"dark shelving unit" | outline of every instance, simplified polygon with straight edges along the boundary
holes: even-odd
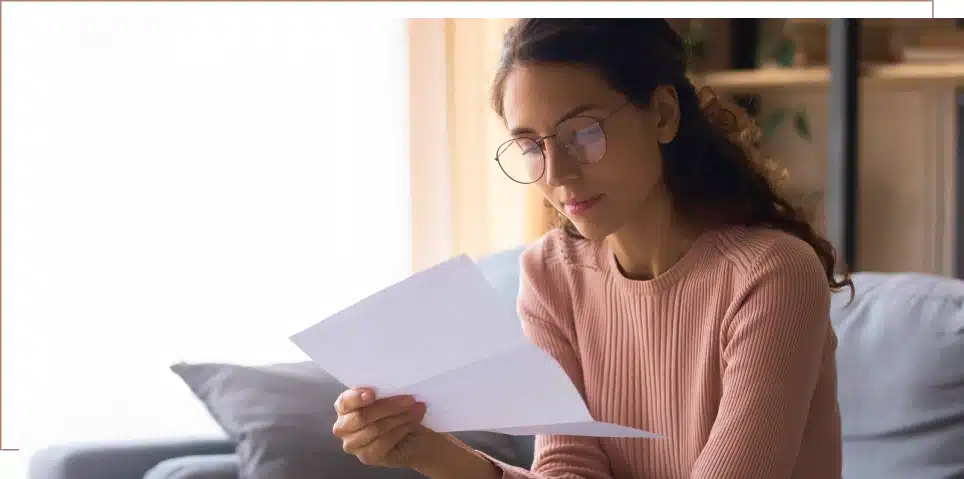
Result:
[[[958,90],[956,96],[956,140],[957,148],[955,162],[955,168],[956,172],[955,179],[957,187],[955,191],[956,196],[955,200],[956,208],[954,223],[955,236],[953,256],[953,263],[954,267],[953,276],[960,279],[964,279],[964,186],[964,150],[964,92]]]
[[[859,54],[860,22],[856,19],[833,19],[828,34],[828,47],[830,76],[829,99],[829,132],[828,177],[826,205],[827,230],[829,238],[835,247],[842,266],[851,271],[857,271],[859,267],[857,262],[858,228],[857,216],[858,212],[859,112]]]
[[[829,141],[827,198],[825,203],[828,235],[836,250],[842,268],[851,271],[857,271],[857,239],[859,116],[859,19],[836,19],[831,21],[828,37],[829,68],[830,72],[829,103]],[[730,66],[732,70],[751,70],[759,67],[757,51],[760,40],[760,19],[732,19],[730,23]],[[760,109],[759,97],[755,95],[739,95],[734,99],[752,114]]]
[[[862,72],[859,53],[861,21],[857,19],[830,19],[827,42],[828,67],[810,67],[787,71],[772,69],[768,71],[757,70],[756,47],[759,43],[761,27],[760,19],[732,19],[730,25],[730,71],[709,73],[701,80],[722,91],[730,92],[741,105],[751,111],[760,111],[759,91],[773,91],[788,86],[828,86],[828,169],[824,203],[827,235],[836,249],[841,270],[860,271],[859,256],[860,235],[859,222],[860,92]],[[964,279],[964,91],[959,90],[956,96],[957,127],[956,190],[956,203],[952,228],[955,234],[955,244],[952,252],[953,276]],[[876,66],[863,72],[871,77],[869,81],[912,84],[918,82],[958,82],[964,75],[963,66],[921,65],[909,66]]]
[[[761,19],[732,19],[730,23],[730,69],[735,70],[752,70],[758,68],[758,51],[761,35]],[[756,115],[759,111],[759,97],[754,95],[742,95],[733,99],[751,115]]]

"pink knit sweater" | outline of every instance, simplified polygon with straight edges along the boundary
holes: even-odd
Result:
[[[671,270],[651,281],[630,280],[620,274],[611,251],[604,245],[569,238],[559,230],[549,233],[523,253],[519,311],[528,337],[555,357],[581,391],[594,418],[662,434],[662,439],[617,439],[558,436],[538,437],[532,472],[498,463],[506,478],[625,479],[839,479],[841,475],[841,431],[836,395],[835,338],[829,319],[830,292],[821,264],[809,245],[791,235],[774,230],[733,228],[704,234]]]

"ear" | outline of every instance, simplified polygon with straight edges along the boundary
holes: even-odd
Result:
[[[674,87],[665,85],[661,85],[656,87],[653,93],[650,105],[652,110],[656,116],[656,125],[657,139],[660,144],[668,144],[674,139],[678,132],[680,121],[680,111],[677,93]]]

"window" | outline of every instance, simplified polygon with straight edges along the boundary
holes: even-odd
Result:
[[[323,4],[3,4],[3,253],[4,447],[23,447],[22,462],[34,448],[61,442],[193,434],[221,434],[216,425],[167,366],[179,360],[260,363],[306,359],[286,338],[301,328],[410,273],[411,243],[406,20],[348,17]],[[23,477],[22,465],[0,455],[0,477]]]

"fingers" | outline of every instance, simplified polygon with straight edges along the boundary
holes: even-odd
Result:
[[[385,431],[375,435],[373,440],[363,446],[357,447],[353,444],[345,444],[345,451],[356,456],[364,465],[381,465],[389,454],[411,433],[420,426],[421,418],[425,413],[424,405],[420,405],[408,414],[382,419],[385,424],[378,426]],[[360,443],[366,438],[361,438]]]
[[[392,449],[404,435],[412,431],[415,427],[419,426],[426,411],[424,404],[419,403],[402,413],[385,417],[373,422],[356,432],[348,434],[344,439],[343,446],[345,452],[357,455],[362,452],[373,455],[382,456]]]
[[[415,405],[415,399],[411,396],[397,396],[379,399],[369,405],[354,410],[346,414],[340,415],[333,426],[333,434],[340,438],[351,433],[357,432],[382,419],[403,414]]]
[[[362,464],[373,466],[381,465],[385,458],[396,445],[404,439],[414,428],[413,423],[407,423],[392,430],[387,433],[378,441],[374,443],[370,446],[354,454]]]
[[[374,401],[374,392],[369,388],[356,388],[344,391],[336,400],[334,404],[336,412],[340,415],[346,414],[360,408],[368,405]]]

